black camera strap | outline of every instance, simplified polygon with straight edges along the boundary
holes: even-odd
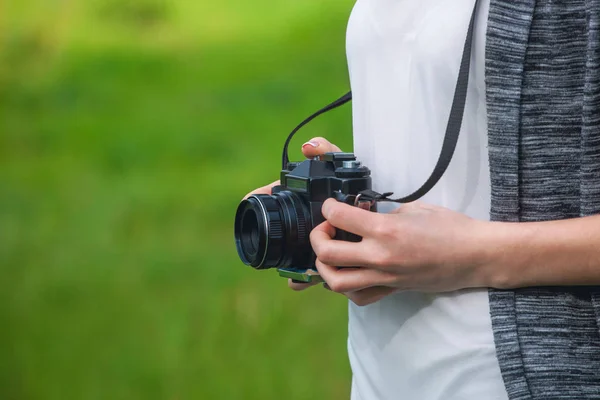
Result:
[[[362,200],[383,201],[406,203],[416,201],[430,191],[439,181],[447,169],[452,159],[458,141],[465,109],[470,69],[471,55],[477,7],[480,0],[476,0],[469,25],[461,61],[455,92],[448,122],[440,155],[432,173],[425,183],[413,193],[402,198],[394,199],[388,198],[394,193],[385,193],[381,194],[371,190],[367,190],[360,193]],[[289,135],[284,145],[282,160],[282,169],[286,168],[289,162],[288,151],[289,144],[295,133],[318,116],[337,108],[351,101],[353,93],[349,92],[338,99],[310,116],[300,123]]]

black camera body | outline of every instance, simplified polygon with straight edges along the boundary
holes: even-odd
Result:
[[[321,156],[298,163],[288,163],[287,168],[281,171],[281,185],[274,188],[271,195],[253,195],[239,204],[235,219],[235,237],[238,254],[244,263],[257,269],[265,269],[276,268],[281,269],[292,268],[298,271],[314,269],[315,256],[310,244],[309,236],[312,229],[324,221],[321,211],[322,204],[329,198],[375,212],[375,204],[372,200],[361,201],[360,192],[371,189],[371,171],[361,164],[352,153],[327,153]],[[335,240],[360,241],[360,237],[350,233],[338,230]]]

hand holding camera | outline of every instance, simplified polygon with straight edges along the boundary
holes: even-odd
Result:
[[[494,276],[499,272],[492,268],[492,259],[488,254],[495,245],[490,222],[475,220],[465,215],[445,208],[417,202],[405,204],[389,214],[373,213],[328,199],[323,205],[322,212],[326,221],[314,229],[311,234],[311,243],[317,256],[316,267],[324,280],[332,291],[343,294],[359,306],[371,304],[396,291],[447,292],[465,288],[494,286]],[[353,243],[334,240],[336,229],[341,229],[362,236],[361,242]],[[339,268],[357,265],[361,268]]]
[[[277,268],[289,266],[299,266],[307,269],[316,268],[330,290],[343,294],[359,305],[370,304],[399,290],[414,290],[434,292],[443,292],[466,287],[487,286],[485,275],[477,257],[482,237],[477,234],[485,224],[444,208],[415,202],[406,204],[390,214],[377,214],[337,199],[326,192],[315,195],[327,198],[319,203],[313,214],[321,218],[312,228],[304,230],[304,236],[309,234],[310,242],[298,243],[298,238],[288,231],[284,232],[295,239],[282,247],[289,251],[288,260],[294,259],[293,253],[297,250],[302,261],[295,265],[282,262],[285,257],[265,268]],[[267,239],[258,226],[263,213],[258,203],[249,209],[241,205],[236,218],[247,223],[235,225],[239,256],[248,264],[253,256],[254,268],[263,269],[266,265],[260,265],[257,254],[266,255],[268,245],[261,248],[261,237]],[[292,184],[291,192],[293,197],[299,196],[296,203],[283,201],[279,211],[290,214],[289,222],[296,219],[298,209],[302,209],[300,197],[305,196],[305,217],[311,213],[309,205],[311,197]],[[303,154],[310,159],[339,149],[324,139],[316,138],[303,146]],[[279,181],[253,191],[246,197],[260,195],[271,197],[275,188],[275,195],[280,196],[282,189]],[[301,291],[317,282],[307,283],[294,282],[290,279],[290,288]],[[339,240],[340,230],[363,240]],[[350,191],[355,194],[371,185],[358,179],[362,184]],[[312,176],[313,181],[340,178],[322,177]],[[268,211],[263,215],[270,217]]]

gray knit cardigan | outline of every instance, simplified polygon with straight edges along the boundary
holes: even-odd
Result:
[[[486,74],[491,182],[492,189],[491,220],[516,222],[566,219],[600,214],[600,0],[491,0],[486,49]],[[600,286],[588,287],[550,287],[490,292],[490,308],[499,364],[510,400],[541,399],[600,399]]]

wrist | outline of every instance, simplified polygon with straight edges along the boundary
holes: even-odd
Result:
[[[600,268],[598,244],[600,240],[600,216],[557,221],[512,223],[500,222],[479,222],[476,229],[468,230],[474,251],[472,260],[475,267],[475,275],[478,287],[491,287],[501,289],[510,289],[522,287],[596,285],[600,282]]]
[[[519,260],[522,254],[520,250],[528,241],[528,234],[522,224],[484,221],[477,221],[478,225],[472,232],[472,236],[475,243],[473,247],[473,262],[476,272],[477,287],[486,287],[500,289],[506,289],[520,287],[519,282],[523,275],[520,265],[524,264]]]
[[[487,228],[482,233],[482,244],[485,248],[482,265],[484,279],[487,287],[499,289],[509,289],[527,286],[530,279],[529,275],[531,271],[527,268],[530,264],[528,260],[532,253],[532,240],[533,232],[531,226],[523,223],[501,222],[488,222]]]

